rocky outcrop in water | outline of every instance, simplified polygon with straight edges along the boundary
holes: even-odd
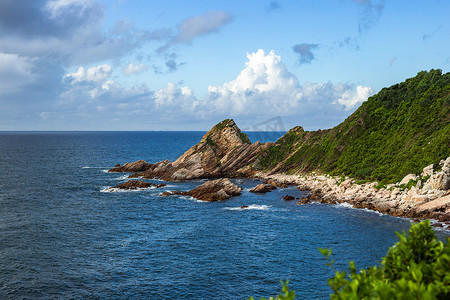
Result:
[[[250,192],[255,193],[266,193],[271,191],[277,188],[276,187],[276,186],[270,184],[266,184],[262,183],[263,184],[259,184],[252,189],[251,188]]]
[[[131,190],[148,188],[152,187],[159,188],[167,185],[163,183],[157,184],[155,184],[148,182],[140,180],[130,180],[126,182],[113,187],[109,188],[109,190],[119,189],[124,190]]]
[[[151,165],[145,161],[143,160],[138,160],[138,161],[130,163],[125,163],[125,164],[121,166],[120,164],[117,165],[113,168],[107,171],[110,172],[142,172],[148,169]]]
[[[148,164],[144,161],[140,161],[133,163],[128,163],[121,167],[110,169],[111,172],[120,170],[122,172],[138,172],[129,177],[141,177],[149,179],[158,178],[169,181],[177,181],[204,178],[239,177],[249,177],[254,175],[256,171],[252,166],[257,160],[259,154],[272,143],[263,144],[258,142],[252,144],[246,134],[240,131],[240,130],[232,119],[228,119],[219,123],[204,135],[200,142],[189,149],[175,161],[171,162],[167,160],[152,164]],[[139,171],[131,171],[132,166],[141,167]]]
[[[179,195],[190,196],[199,200],[211,202],[224,200],[234,196],[237,196],[241,194],[242,188],[234,184],[226,178],[208,181],[197,187],[187,192],[174,191],[170,192],[165,192],[160,195],[164,196],[175,195]]]

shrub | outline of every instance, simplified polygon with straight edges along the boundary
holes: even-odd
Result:
[[[437,240],[429,220],[412,226],[408,235],[396,233],[400,241],[390,248],[387,255],[383,258],[380,266],[376,266],[357,272],[354,262],[350,262],[350,273],[337,271],[334,277],[330,278],[328,282],[334,293],[331,295],[331,299],[450,299],[450,254],[449,237],[446,244]],[[321,253],[329,260],[332,251],[328,249],[320,249]],[[333,266],[333,260],[327,264]]]

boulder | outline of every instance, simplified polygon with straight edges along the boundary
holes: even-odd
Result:
[[[285,195],[283,198],[283,200],[289,201],[294,200],[295,200],[295,197],[289,195]]]
[[[414,174],[409,174],[407,175],[401,180],[399,184],[402,185],[406,185],[411,180],[417,180],[417,176]]]
[[[433,175],[433,164],[429,164],[431,165],[426,166],[423,170],[421,174],[422,177],[429,176]]]
[[[450,195],[446,195],[446,196],[441,197],[432,201],[430,201],[417,207],[416,211],[420,213],[427,212],[440,211],[444,211],[448,208],[450,208]]]
[[[277,188],[276,187],[276,186],[268,184],[261,183],[263,184],[259,184],[252,189],[251,188],[250,192],[255,193],[264,193],[269,192]]]
[[[429,178],[425,186],[426,186],[432,189],[441,190],[448,190],[450,187],[450,174],[448,174],[442,171],[440,171]]]
[[[208,201],[210,202],[224,200],[234,196],[237,196],[241,194],[242,188],[234,184],[228,179],[224,178],[225,179],[219,179],[212,181],[208,181],[199,186],[184,194],[195,198],[199,200]]]
[[[442,171],[448,175],[450,175],[450,157],[448,157],[444,162],[442,167]]]
[[[143,160],[138,160],[138,161],[130,163],[125,163],[122,167],[120,164],[109,170],[107,171],[110,172],[131,172],[129,173],[136,172],[142,172],[146,170],[152,166],[152,165]]]

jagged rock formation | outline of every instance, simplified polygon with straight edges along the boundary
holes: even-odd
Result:
[[[129,177],[141,177],[149,179],[158,178],[169,181],[187,180],[203,178],[238,177],[247,177],[252,176],[257,172],[252,165],[258,160],[259,154],[272,143],[261,144],[259,141],[252,144],[246,134],[240,131],[240,130],[232,119],[228,119],[219,123],[204,135],[200,142],[189,149],[175,161],[171,162],[167,160],[152,164],[141,161],[133,163],[128,163],[121,167],[112,169],[109,171],[132,172],[141,172],[132,175]],[[127,171],[134,169],[132,166],[143,166],[137,171]]]
[[[190,196],[199,200],[211,202],[216,201],[224,200],[234,196],[237,196],[241,194],[242,188],[234,184],[227,178],[223,178],[212,181],[208,181],[201,185],[187,192],[174,191],[170,192],[164,192],[161,196],[180,195]]]

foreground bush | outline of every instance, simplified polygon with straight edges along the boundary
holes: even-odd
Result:
[[[408,235],[396,233],[400,241],[390,248],[387,255],[382,260],[381,266],[376,266],[357,272],[354,262],[350,262],[350,273],[336,271],[335,276],[327,281],[335,294],[331,294],[331,299],[450,299],[450,252],[449,237],[446,244],[437,240],[429,220],[412,226]],[[319,249],[329,260],[332,250],[326,249]],[[333,266],[333,260],[328,264]]]
[[[447,236],[446,244],[437,240],[435,233],[430,224],[429,220],[411,226],[409,235],[396,233],[400,241],[389,249],[388,254],[383,258],[380,266],[376,266],[357,272],[354,262],[350,262],[349,273],[336,271],[335,276],[329,279],[328,283],[332,289],[331,299],[450,299],[450,240]],[[271,299],[287,299],[291,300],[295,298],[295,292],[288,290],[287,282],[282,286],[283,293]],[[334,269],[334,261],[330,259],[332,249],[318,249],[328,260],[327,265]]]

